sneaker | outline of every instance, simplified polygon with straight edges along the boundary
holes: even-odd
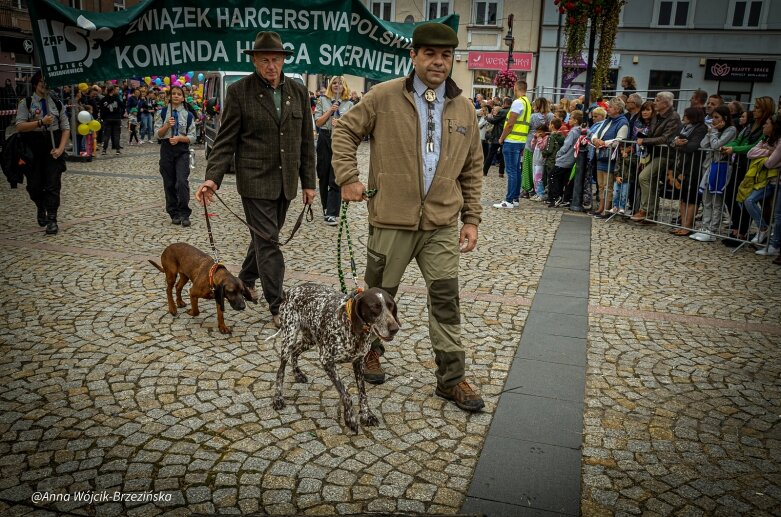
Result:
[[[716,240],[716,238],[712,235],[702,232],[698,232],[689,236],[691,239],[696,240],[702,242],[712,242]]]
[[[521,191],[520,197],[524,199],[526,199],[530,198],[530,197],[529,193],[525,191]]]
[[[178,217],[172,217],[171,219],[171,223],[175,225],[179,225],[182,224],[182,219]]]
[[[501,203],[494,204],[493,207],[496,208],[514,208],[517,206],[513,203],[511,203],[506,201],[502,201]]]
[[[531,199],[529,200],[534,201],[540,201],[540,196],[539,196],[536,194],[535,194],[529,198]]]
[[[781,249],[770,245],[766,248],[763,248],[756,251],[755,254],[762,256],[775,256],[781,254]]]
[[[612,207],[609,211],[614,214],[616,214],[620,212],[618,208],[619,207]]]
[[[759,231],[750,242],[753,244],[762,244],[766,240],[768,232],[766,231]]]
[[[119,149],[117,149],[116,152],[117,155],[120,155],[121,153]]]
[[[383,384],[385,381],[385,373],[380,364],[380,355],[377,351],[372,349],[367,354],[364,359],[364,381],[373,384]]]
[[[619,209],[618,212],[621,215],[625,215],[626,213],[624,209]]]
[[[520,203],[519,200],[514,200],[512,203],[514,208],[515,208],[519,207]]]
[[[181,225],[184,227],[190,227],[191,225],[191,223],[188,217],[184,217],[181,221]]]
[[[326,225],[333,226],[337,226],[338,224],[337,218],[333,216],[325,216],[324,218],[324,222]]]
[[[58,225],[56,220],[50,219],[47,224],[45,231],[46,235],[54,235],[58,233]]]
[[[465,379],[455,386],[448,388],[443,388],[438,385],[435,391],[436,395],[447,400],[454,402],[460,409],[471,412],[477,412],[484,408],[484,402],[477,392],[476,393]]]
[[[104,149],[103,151],[102,149],[101,155],[106,155],[107,153],[108,152]]]

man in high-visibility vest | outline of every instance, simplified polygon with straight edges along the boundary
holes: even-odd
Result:
[[[505,162],[505,169],[507,177],[507,193],[504,201],[493,205],[496,208],[514,208],[519,205],[521,181],[521,158],[523,154],[529,131],[532,106],[526,95],[527,85],[526,81],[517,81],[514,86],[515,99],[512,104],[506,120],[504,128],[498,142],[502,145],[502,150]]]

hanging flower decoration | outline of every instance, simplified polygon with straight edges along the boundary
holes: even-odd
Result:
[[[579,58],[584,48],[589,24],[599,37],[599,50],[596,62],[594,81],[592,87],[601,93],[601,86],[607,82],[610,60],[616,37],[620,12],[627,0],[553,0],[554,5],[558,6],[559,13],[565,15],[565,32],[567,39],[566,55],[574,60]]]
[[[517,81],[517,77],[515,73],[509,70],[500,70],[495,77],[493,82],[496,87],[503,88],[512,89]]]

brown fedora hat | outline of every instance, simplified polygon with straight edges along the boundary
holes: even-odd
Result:
[[[280,35],[275,32],[270,31],[266,32],[259,32],[256,36],[253,48],[242,51],[246,54],[252,54],[258,52],[276,52],[288,54],[288,55],[293,54],[293,50],[288,50],[283,47]]]

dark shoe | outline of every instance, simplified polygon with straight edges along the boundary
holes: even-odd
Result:
[[[645,219],[647,215],[647,212],[643,210],[639,210],[639,211],[634,214],[634,215],[630,217],[631,220],[637,222]]]
[[[484,402],[480,396],[472,388],[465,379],[455,386],[448,388],[437,386],[435,394],[447,400],[453,401],[460,409],[472,412],[480,411],[484,406]]]
[[[383,384],[385,381],[385,373],[380,364],[380,354],[374,350],[370,350],[364,358],[364,380],[371,384]]]
[[[652,221],[648,220],[641,220],[636,222],[639,223],[637,224],[644,226],[649,226],[656,225],[656,223]]]
[[[773,264],[780,265],[781,265],[781,255],[779,255],[773,260]]]
[[[38,208],[37,211],[37,222],[39,226],[43,227],[47,225],[47,216],[45,208]]]
[[[246,285],[247,289],[250,295],[250,297],[246,299],[253,303],[257,303],[258,301],[258,295],[256,290],[254,286],[252,286]]]
[[[726,238],[722,240],[722,244],[729,248],[736,248],[740,246],[742,244],[741,241],[731,238]]]
[[[279,315],[280,314],[276,314],[272,315],[272,325],[277,329],[281,328],[281,319]]]
[[[47,225],[46,226],[45,233],[48,235],[54,235],[58,233],[58,226],[56,220],[49,220]]]
[[[116,154],[119,155],[121,154],[121,152],[118,148],[118,150],[116,150]]]
[[[191,225],[191,223],[188,217],[184,217],[181,221],[181,225],[184,227],[190,227]]]
[[[182,224],[182,219],[178,217],[172,217],[171,219],[171,223],[175,225],[179,225]]]

